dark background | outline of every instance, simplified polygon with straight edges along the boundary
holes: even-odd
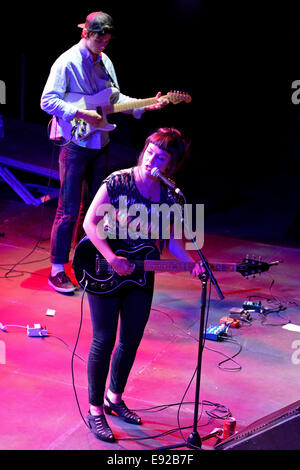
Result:
[[[56,58],[80,39],[80,30],[76,25],[85,21],[87,14],[93,11],[103,10],[113,17],[116,29],[116,37],[105,51],[113,61],[122,92],[137,98],[153,96],[159,91],[180,90],[192,95],[192,104],[170,105],[158,112],[146,113],[139,121],[123,115],[114,115],[113,120],[119,127],[110,136],[115,141],[140,148],[149,132],[160,126],[174,126],[180,128],[192,142],[191,158],[178,180],[189,197],[203,201],[221,200],[227,194],[240,198],[245,187],[256,185],[263,197],[264,181],[277,177],[283,167],[290,166],[293,175],[298,169],[298,109],[291,101],[291,83],[299,78],[300,7],[290,2],[280,2],[275,5],[268,2],[219,2],[200,0],[156,1],[120,2],[104,1],[85,4],[67,2],[27,3],[20,6],[6,4],[4,8],[1,51],[2,56],[0,78],[5,81],[7,89],[7,105],[1,106],[3,115],[47,126],[50,117],[39,108],[39,100],[51,66]],[[274,191],[280,190],[275,184]]]

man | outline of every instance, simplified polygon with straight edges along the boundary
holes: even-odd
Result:
[[[88,205],[95,195],[102,181],[107,175],[108,170],[107,166],[109,137],[109,132],[103,129],[103,117],[94,109],[87,109],[80,100],[76,102],[76,96],[87,95],[91,96],[104,90],[109,91],[112,87],[119,89],[117,78],[113,64],[107,55],[103,52],[113,36],[114,30],[112,18],[104,12],[93,12],[87,16],[85,23],[77,25],[82,29],[81,41],[62,54],[55,62],[52,67],[41,98],[41,108],[53,117],[49,139],[62,141],[59,159],[60,181],[61,186],[58,205],[51,233],[51,259],[52,267],[48,282],[57,292],[68,293],[75,291],[75,287],[65,272],[64,264],[68,263],[72,240],[79,214],[81,204]],[[143,108],[134,109],[130,113],[136,118],[140,118],[144,110],[151,110],[160,109],[169,102],[158,93],[154,105]],[[116,93],[117,103],[127,102],[134,99],[120,93]],[[86,138],[84,133],[88,125],[91,132]]]

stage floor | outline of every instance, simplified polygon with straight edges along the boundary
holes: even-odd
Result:
[[[0,202],[1,222],[1,305],[0,322],[8,328],[0,333],[0,371],[1,425],[0,450],[155,450],[165,446],[181,444],[187,449],[185,441],[193,428],[195,390],[195,373],[197,362],[200,310],[201,282],[192,278],[187,274],[157,274],[154,300],[150,319],[132,371],[124,397],[128,405],[142,416],[143,425],[138,427],[123,422],[115,417],[108,416],[108,420],[118,440],[112,445],[95,439],[84,423],[88,407],[86,366],[91,337],[91,327],[87,302],[79,289],[73,296],[55,293],[47,284],[49,269],[49,236],[55,209],[54,205],[31,207],[20,201],[3,198]],[[300,263],[300,249],[275,245],[210,233],[205,236],[203,251],[210,262],[240,262],[246,254],[260,256],[267,262],[278,260],[283,262],[261,275],[247,280],[238,273],[215,272],[215,276],[225,297],[221,301],[212,285],[207,320],[207,325],[217,325],[222,317],[227,316],[232,307],[241,308],[245,300],[259,300],[274,313],[253,313],[251,323],[242,322],[240,328],[229,328],[227,340],[221,341],[205,340],[202,362],[198,430],[200,437],[205,437],[216,428],[222,428],[224,418],[229,410],[236,420],[238,432],[254,421],[299,400],[300,333],[282,327],[286,325],[300,325],[300,295],[299,291]],[[47,329],[48,337],[28,337],[26,327],[38,324]],[[202,442],[203,449],[212,450],[217,442],[215,437]],[[47,315],[48,308],[55,311],[53,316]],[[77,342],[76,355],[72,355]]]
[[[74,295],[59,295],[48,286],[50,233],[57,200],[38,206],[27,206],[6,183],[0,183],[0,284],[1,288],[0,323],[6,327],[6,331],[0,330],[0,386],[1,412],[0,450],[59,450],[156,451],[161,447],[181,445],[186,450],[186,440],[194,428],[202,439],[202,449],[213,450],[218,438],[205,439],[213,430],[222,428],[224,419],[229,412],[236,420],[236,430],[240,431],[255,421],[299,400],[300,328],[300,250],[299,239],[289,245],[283,238],[295,215],[298,202],[294,195],[298,183],[298,174],[291,165],[276,169],[276,179],[271,171],[263,181],[258,179],[238,188],[223,183],[223,191],[210,188],[210,178],[202,179],[208,183],[199,195],[199,202],[205,202],[205,235],[203,251],[209,262],[240,262],[246,255],[260,257],[267,262],[281,260],[280,264],[259,276],[247,280],[238,273],[214,272],[224,297],[221,301],[212,285],[206,319],[208,326],[218,325],[222,317],[228,316],[231,308],[241,308],[245,300],[260,301],[268,313],[253,313],[251,322],[242,322],[240,328],[228,328],[226,341],[206,340],[203,351],[200,386],[199,419],[195,427],[194,419],[196,387],[195,373],[197,365],[200,316],[201,282],[185,274],[157,273],[154,299],[150,319],[132,371],[124,397],[129,407],[138,411],[144,421],[142,426],[129,425],[112,416],[107,417],[117,439],[115,444],[107,444],[95,439],[85,424],[88,404],[86,365],[91,338],[91,327],[87,302],[79,289]],[[7,136],[1,143],[1,156],[56,169],[57,162],[43,128],[13,121],[7,128]],[[123,159],[120,168],[136,162],[136,150],[115,146],[112,150]],[[39,324],[47,329],[48,337],[27,337],[27,328]],[[20,172],[21,181],[34,183],[36,177]],[[223,182],[223,175],[219,173],[219,182]]]

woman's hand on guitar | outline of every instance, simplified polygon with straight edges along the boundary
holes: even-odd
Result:
[[[110,263],[110,264],[116,273],[121,276],[127,276],[131,274],[134,270],[135,269],[135,265],[128,260],[127,258],[119,256],[115,256],[115,257]]]

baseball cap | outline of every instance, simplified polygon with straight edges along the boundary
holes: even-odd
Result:
[[[112,34],[114,31],[113,21],[110,15],[100,11],[98,12],[93,12],[88,15],[86,19],[85,23],[78,24],[78,27],[88,30],[88,31],[102,35],[109,33]]]

